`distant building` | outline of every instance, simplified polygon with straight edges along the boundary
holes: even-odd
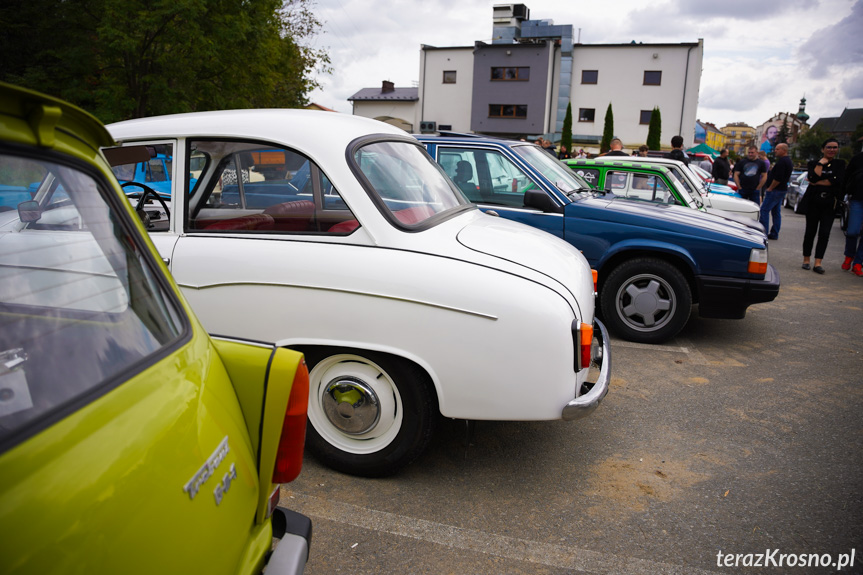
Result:
[[[695,143],[703,143],[715,150],[719,151],[726,146],[726,137],[724,133],[712,123],[696,120],[696,132]]]
[[[383,80],[381,88],[364,88],[347,99],[353,103],[353,115],[357,115],[376,119],[403,129],[409,133],[415,130],[412,120],[415,116],[415,110],[418,100],[418,88],[396,88],[392,82]]]
[[[857,127],[863,120],[863,108],[853,109],[845,108],[839,117],[821,118],[814,123],[813,128],[821,128],[838,140],[841,146],[848,145],[852,143],[854,133]]]
[[[728,124],[720,129],[722,133],[726,136],[726,143],[725,147],[729,149],[729,151],[741,156],[746,154],[748,146],[755,143],[755,139],[756,129],[745,123],[739,122]]]
[[[669,147],[672,135],[682,135],[686,146],[693,144],[703,56],[703,41],[677,44],[583,44],[573,41],[573,25],[556,25],[550,20],[529,20],[529,9],[523,4],[493,5],[493,42],[475,42],[473,46],[439,47],[422,45],[420,52],[420,76],[417,98],[397,111],[388,97],[389,110],[381,107],[382,90],[365,88],[348,99],[354,102],[354,114],[372,117],[394,116],[424,132],[446,130],[531,139],[539,135],[559,142],[567,106],[571,103],[574,146],[598,147],[603,132],[606,109],[612,104],[615,134],[631,150],[646,142],[651,111],[658,106],[662,116],[662,144]],[[407,93],[409,88],[392,88]]]
[[[805,98],[802,98],[797,113],[780,112],[756,128],[755,144],[761,150],[771,153],[778,142],[777,140],[785,128],[785,142],[791,145],[796,143],[800,135],[809,128],[807,121],[809,117],[805,112]]]
[[[322,111],[335,112],[337,111],[332,109],[331,109],[316,103],[312,102],[305,106],[305,109]]]

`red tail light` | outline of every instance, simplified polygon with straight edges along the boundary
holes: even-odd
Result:
[[[301,472],[305,440],[309,389],[309,376],[307,367],[304,360],[298,368],[295,375],[287,408],[277,453],[277,457],[272,479],[273,483],[287,483],[295,479]]]
[[[580,355],[580,369],[589,368],[591,363],[591,356],[593,336],[593,326],[585,323],[582,323],[580,327],[580,343],[579,347]]]

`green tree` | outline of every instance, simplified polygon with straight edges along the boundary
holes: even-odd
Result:
[[[819,127],[813,127],[799,136],[797,142],[792,151],[792,158],[796,165],[803,165],[811,160],[822,158],[822,142],[831,136],[827,131]]]
[[[776,144],[781,143],[788,143],[789,129],[787,116],[784,120],[782,125],[777,134],[776,140]]]
[[[655,107],[651,113],[646,144],[650,150],[661,150],[661,116],[659,107]]]
[[[0,40],[0,79],[56,95],[87,109],[105,122],[175,112],[255,107],[299,107],[307,104],[306,94],[316,87],[315,72],[329,73],[329,59],[326,53],[303,45],[321,28],[309,8],[311,0],[64,0],[4,0],[0,12],[5,31]]]
[[[613,117],[612,106],[610,102],[605,115],[604,124],[604,128],[600,146],[600,154],[609,151],[611,141],[613,137],[614,128],[613,126],[614,122]]]
[[[572,114],[571,101],[567,107],[567,108],[562,128],[561,141],[561,147],[565,147],[572,154]]]

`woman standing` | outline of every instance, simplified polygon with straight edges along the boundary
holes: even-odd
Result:
[[[826,139],[822,146],[822,158],[808,162],[808,175],[809,185],[804,197],[809,196],[806,209],[806,224],[803,242],[803,261],[802,268],[806,270],[810,269],[810,258],[816,233],[818,237],[815,251],[814,272],[821,274],[826,273],[821,264],[826,250],[835,214],[835,209],[840,194],[845,165],[844,160],[836,159],[839,147],[837,139]]]

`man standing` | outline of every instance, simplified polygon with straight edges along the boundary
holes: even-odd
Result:
[[[622,151],[623,146],[621,140],[618,138],[613,138],[610,143],[610,151],[603,155],[606,156],[627,156],[629,155]]]
[[[728,159],[729,151],[725,148],[720,150],[720,156],[716,158],[715,157],[711,173],[715,183],[723,185],[727,185],[731,169]]]
[[[793,170],[793,165],[788,153],[788,145],[784,143],[776,144],[774,149],[776,160],[769,174],[765,191],[765,196],[760,209],[760,222],[764,227],[769,239],[777,240],[781,224],[781,214],[782,204],[788,188],[788,184]],[[773,217],[773,227],[769,228],[771,212]]]
[[[678,135],[672,137],[671,141],[672,149],[671,151],[667,153],[665,157],[683,162],[684,164],[689,165],[689,158],[682,149],[683,145],[683,138]]]
[[[753,144],[748,148],[746,157],[741,159],[734,165],[733,178],[738,187],[738,191],[743,198],[754,202],[760,205],[760,193],[766,179],[766,168],[763,162],[758,159],[757,149]]]

